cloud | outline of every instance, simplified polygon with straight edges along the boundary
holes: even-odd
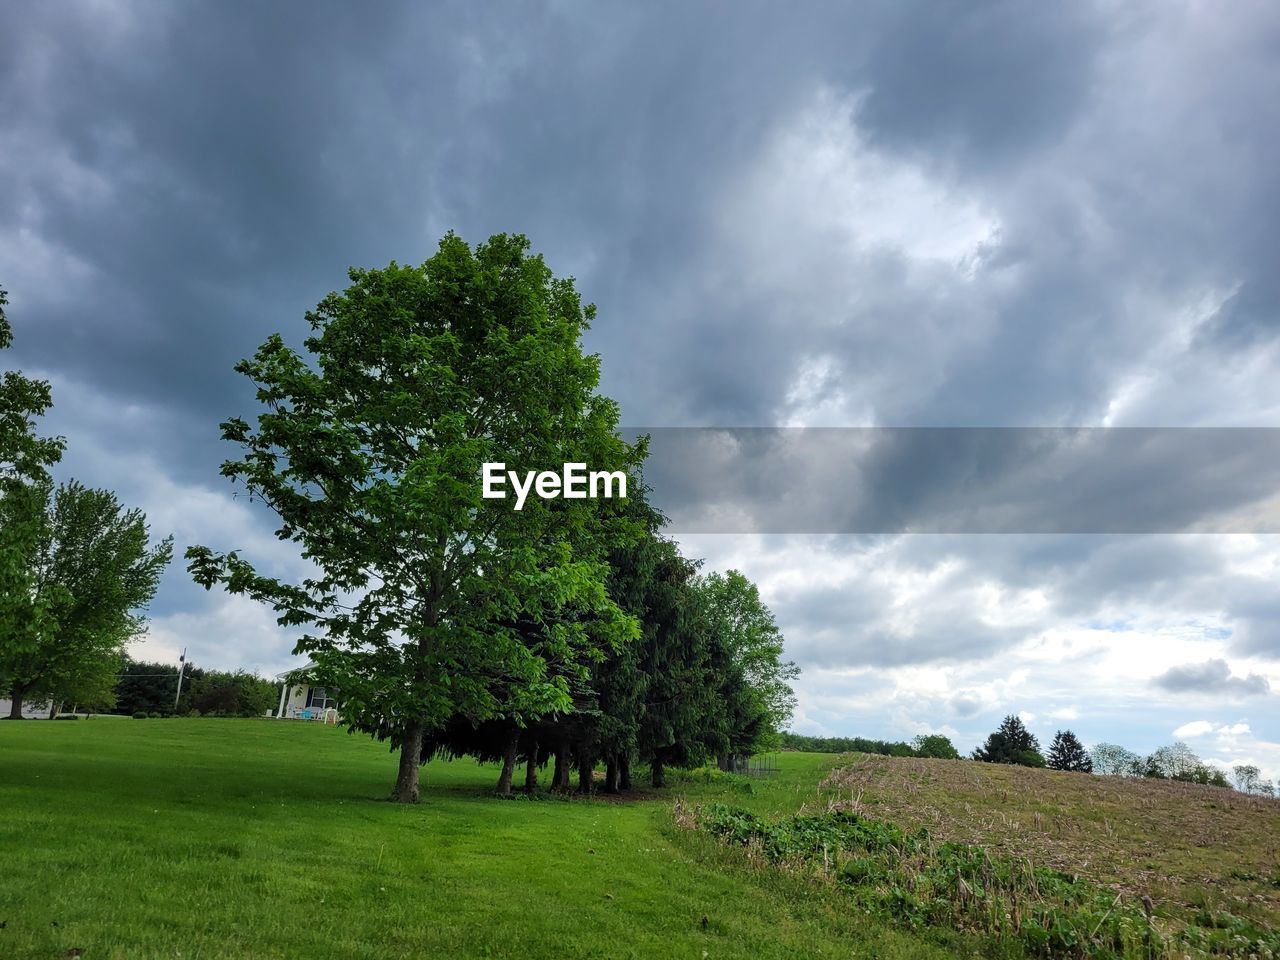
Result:
[[[1173,730],[1173,736],[1177,738],[1185,738],[1190,739],[1202,737],[1210,733],[1214,730],[1214,726],[1211,722],[1202,720],[1189,722],[1182,725]]]
[[[219,6],[73,2],[23,5],[0,32],[0,278],[9,291],[17,344],[4,361],[54,379],[53,427],[70,439],[64,471],[146,507],[157,532],[244,553],[282,573],[300,572],[292,549],[218,477],[220,420],[255,412],[254,396],[231,368],[275,330],[299,341],[306,309],[344,281],[347,266],[422,261],[449,227],[473,241],[497,230],[520,230],[600,308],[588,341],[627,423],[654,426],[1078,427],[1242,427],[1280,423],[1280,293],[1272,261],[1280,239],[1275,98],[1280,7],[1250,4],[1227,16],[1196,2],[1071,3],[1012,18],[1005,3],[979,2],[921,12],[901,3],[819,4],[800,15],[762,3],[744,17],[713,7],[446,7],[387,2],[365,11],[320,3],[303,19],[264,4],[229,15]],[[1067,719],[1087,743],[1107,739],[1149,752],[1184,721],[1188,678],[1199,680],[1198,715],[1216,718],[1247,694],[1254,729],[1275,729],[1280,705],[1262,692],[1280,682],[1280,539],[1272,535],[1084,535],[680,536],[692,554],[757,579],[803,669],[797,723],[815,731],[895,737],[944,725],[972,747],[1007,713],[1034,710],[1038,736]],[[1138,518],[1199,518],[1218,509],[1273,510],[1268,475],[1251,461],[1169,445],[1078,461],[1075,474],[1028,469],[1013,450],[981,491],[1014,512],[1044,489],[1066,491],[1064,516],[1098,531]],[[269,615],[200,591],[175,567],[156,598],[151,648],[167,655],[187,643],[197,663],[276,670],[292,644]],[[913,512],[934,521],[956,503],[946,463],[899,445],[874,473],[781,492],[832,518]],[[1236,740],[1215,754],[1280,769],[1280,748],[1249,733],[1211,734]],[[1260,530],[1245,513],[1229,529]]]
[[[1196,664],[1185,664],[1173,667],[1152,681],[1156,686],[1169,691],[1208,694],[1222,694],[1244,696],[1262,695],[1270,692],[1270,685],[1266,677],[1252,672],[1244,677],[1233,676],[1226,660],[1213,659]]]

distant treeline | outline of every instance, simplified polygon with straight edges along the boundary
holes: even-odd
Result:
[[[277,684],[246,671],[219,671],[188,665],[184,671],[181,697],[176,700],[179,668],[170,664],[128,661],[124,666],[115,688],[115,703],[107,712],[135,716],[229,716],[252,717],[266,715],[276,707],[280,689]]]
[[[857,752],[899,757],[921,757],[947,759],[959,759],[960,755],[948,737],[938,734],[918,736],[911,742],[874,740],[861,737],[815,737],[786,732],[781,735],[781,749],[790,751],[832,753]]]
[[[1235,765],[1229,774],[1203,761],[1182,741],[1159,748],[1145,757],[1114,744],[1100,743],[1088,751],[1071,730],[1057,730],[1047,754],[1041,752],[1040,743],[1017,715],[1006,715],[998,728],[970,756],[972,760],[1109,776],[1161,779],[1227,788],[1232,787],[1245,794],[1275,798],[1280,791],[1272,781],[1264,778],[1257,764]],[[916,737],[911,743],[852,737],[811,737],[788,732],[780,735],[782,750],[830,753],[856,752],[888,756],[957,759],[961,756],[947,737],[938,734]]]

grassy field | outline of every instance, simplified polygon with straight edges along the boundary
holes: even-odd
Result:
[[[810,810],[840,808],[912,829],[925,827],[934,838],[980,845],[992,851],[1089,878],[1134,896],[1147,896],[1174,917],[1193,921],[1207,910],[1224,909],[1273,929],[1280,927],[1280,801],[1246,796],[1227,789],[1163,781],[1107,778],[973,762],[859,756],[840,765],[822,784],[827,796],[808,805]]]
[[[382,801],[394,776],[394,760],[376,743],[319,725],[259,720],[146,720],[97,718],[75,722],[0,723],[0,958],[172,958],[677,957],[682,958],[937,957],[978,955],[977,942],[946,933],[917,937],[853,913],[835,895],[776,872],[754,870],[713,840],[672,825],[672,801],[726,798],[766,815],[789,813],[814,800],[833,757],[784,754],[779,778],[752,786],[692,778],[640,801],[499,799],[490,795],[497,771],[464,760],[428,766],[423,803],[407,808]]]

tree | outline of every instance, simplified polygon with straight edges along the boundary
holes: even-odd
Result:
[[[189,704],[191,708],[203,715],[251,717],[260,717],[268,713],[276,706],[278,689],[274,684],[242,669],[232,672],[208,670],[193,671],[190,684]],[[165,712],[173,708],[170,702]]]
[[[950,759],[960,759],[960,755],[949,738],[940,734],[931,734],[929,735],[919,735],[913,739],[912,748],[915,756],[927,758]]]
[[[750,754],[766,740],[777,740],[777,734],[790,722],[796,701],[790,682],[798,676],[799,668],[792,662],[783,660],[784,641],[772,613],[760,598],[757,586],[735,569],[723,574],[714,572],[702,578],[700,584],[711,616],[727,642],[729,657],[739,667],[746,685],[751,690],[764,713],[758,740],[741,742],[731,753],[735,755]],[[721,754],[720,766],[727,769],[730,754]]]
[[[48,382],[30,379],[15,371],[6,371],[0,379],[0,689],[10,690],[15,678],[8,673],[7,661],[49,629],[48,597],[38,594],[30,561],[44,525],[43,505],[48,497],[49,468],[60,459],[64,445],[62,438],[43,438],[37,435],[36,422],[53,404]],[[11,347],[12,331],[4,311],[8,296],[0,289],[0,351]]]
[[[0,498],[28,482],[48,479],[48,468],[59,461],[65,444],[63,438],[40,438],[36,432],[36,419],[45,414],[52,404],[51,391],[48,382],[30,379],[15,371],[6,371],[0,379]],[[0,288],[0,351],[12,345],[12,330],[3,308],[8,302],[6,292]]]
[[[1142,758],[1137,754],[1119,745],[1107,743],[1099,743],[1092,750],[1090,756],[1094,772],[1101,775],[1114,776],[1140,776]]]
[[[151,547],[145,515],[139,510],[125,510],[112,492],[88,488],[73,481],[51,494],[48,482],[30,485],[43,496],[21,498],[28,513],[23,520],[35,531],[23,560],[29,573],[28,608],[37,612],[23,629],[10,630],[8,641],[0,649],[0,674],[6,678],[13,703],[11,717],[20,717],[24,699],[65,701],[109,699],[124,657],[125,645],[145,629],[144,609],[155,594],[161,574],[172,556],[172,537]]]
[[[1007,715],[1001,723],[999,728],[989,736],[983,747],[976,749],[973,754],[973,759],[986,762],[1012,764],[1035,767],[1044,767],[1044,758],[1040,753],[1039,742],[1026,728],[1021,719],[1015,715]]]
[[[126,660],[119,673],[115,689],[115,712],[127,715],[138,713],[170,713],[174,711],[177,691],[178,668],[170,664]],[[191,685],[204,671],[189,664],[183,673],[187,681],[183,688],[183,701],[189,705]]]
[[[500,718],[520,728],[573,709],[572,680],[589,674],[592,646],[560,616],[569,607],[595,620],[607,643],[627,641],[638,629],[605,594],[603,554],[626,531],[602,519],[596,500],[528,498],[520,511],[509,501],[482,498],[481,464],[501,462],[519,471],[575,462],[600,470],[631,470],[644,454],[617,437],[617,404],[596,394],[600,361],[580,348],[595,307],[583,306],[571,280],[555,278],[522,236],[497,235],[474,249],[451,233],[423,266],[350,271],[351,287],[328,296],[310,314],[305,358],[275,335],[236,369],[255,383],[264,408],[255,428],[239,417],[222,424],[223,437],[242,448],[221,470],[277,515],[279,538],[295,542],[315,572],[295,583],[261,574],[237,552],[219,554],[201,545],[188,550],[189,571],[207,589],[215,584],[273,605],[282,624],[306,628],[294,651],[309,654],[325,684],[342,689],[344,723],[390,743],[401,754],[393,797],[403,803],[417,800],[424,738],[460,716],[473,726]]]
[[[1058,730],[1052,742],[1047,759],[1047,766],[1053,770],[1090,773],[1093,771],[1093,763],[1088,753],[1073,732]]]
[[[1237,790],[1243,793],[1261,796],[1271,797],[1275,796],[1275,788],[1271,781],[1262,778],[1260,769],[1256,765],[1248,764],[1233,766],[1233,777]]]

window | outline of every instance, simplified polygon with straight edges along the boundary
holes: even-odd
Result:
[[[328,695],[329,691],[322,687],[310,687],[307,694],[306,707],[309,709],[316,709],[323,710],[331,708],[337,708],[337,701]]]

